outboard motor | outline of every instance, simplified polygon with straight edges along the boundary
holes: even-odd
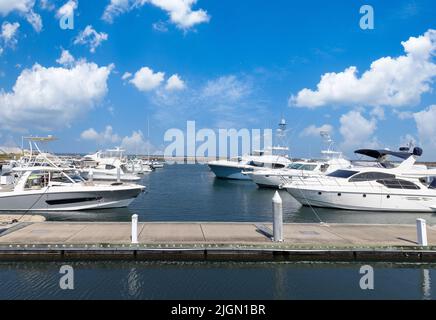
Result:
[[[416,147],[413,149],[413,153],[412,154],[416,156],[422,156],[423,152],[423,149],[418,147]]]

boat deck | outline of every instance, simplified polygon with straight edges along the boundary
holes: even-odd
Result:
[[[131,244],[131,223],[36,222],[32,223],[18,224],[2,233],[0,228],[0,259],[7,259],[19,257],[56,257],[62,259],[69,257],[89,258],[100,257],[110,258],[118,256],[166,259],[178,258],[188,258],[193,255],[200,259],[209,259],[213,256],[246,258],[251,257],[307,260],[338,260],[429,261],[436,262],[436,226],[427,227],[429,245],[421,248],[416,242],[416,226],[412,225],[294,224],[284,224],[284,242],[274,243],[265,232],[265,228],[271,228],[271,224],[245,223],[138,223],[138,244]]]

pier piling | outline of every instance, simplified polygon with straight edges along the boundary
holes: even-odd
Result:
[[[417,219],[416,222],[417,226],[417,230],[418,244],[421,246],[426,246],[428,245],[427,234],[426,224],[426,220],[422,219]]]
[[[136,214],[132,215],[132,219],[131,234],[131,243],[133,244],[137,244],[138,242],[138,216],[139,215]]]
[[[272,200],[273,206],[273,220],[274,218],[273,227],[273,238],[274,242],[283,242],[283,207],[282,200],[278,192],[279,191],[276,191]]]

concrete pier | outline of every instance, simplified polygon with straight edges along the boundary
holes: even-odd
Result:
[[[170,260],[175,259],[239,259],[262,260],[278,259],[283,260],[352,261],[417,261],[436,262],[436,226],[427,226],[428,247],[418,246],[415,225],[381,225],[321,224],[283,224],[283,242],[274,242],[257,227],[258,223],[137,223],[138,244],[131,244],[131,223],[38,222],[34,223],[20,223],[5,231],[0,227],[0,259],[36,258],[41,259],[65,259],[122,258]],[[264,223],[265,228],[272,228],[272,224]]]

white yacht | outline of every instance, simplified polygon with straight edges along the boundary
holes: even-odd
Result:
[[[335,151],[333,149],[333,141],[327,132],[321,132],[321,136],[325,139],[328,145],[327,149],[320,151],[324,159],[319,161],[296,161],[290,164],[286,167],[282,169],[274,169],[276,170],[266,169],[248,172],[243,172],[255,183],[260,187],[265,188],[279,188],[283,185],[291,183],[295,177],[307,177],[327,174],[339,169],[348,168],[352,166],[350,161],[344,158],[341,152]]]
[[[264,150],[255,151],[250,155],[246,155],[241,157],[233,158],[229,160],[222,160],[212,161],[207,164],[216,177],[221,179],[242,180],[251,180],[251,178],[244,173],[252,172],[268,168],[271,169],[282,169],[290,165],[292,162],[286,154],[289,150],[287,147],[277,146]],[[286,121],[283,119],[279,122],[278,137],[284,137],[286,130]]]
[[[131,182],[138,181],[141,179],[137,174],[129,173],[127,166],[127,159],[123,155],[124,150],[117,148],[118,149],[107,150],[106,154],[100,151],[94,154],[88,155],[83,158],[84,167],[81,171],[81,173],[86,179],[90,179],[104,181],[116,181],[118,180]]]
[[[144,186],[133,184],[116,183],[103,185],[85,181],[81,176],[76,174],[73,169],[69,168],[65,169],[61,168],[42,166],[43,167],[34,166],[30,167],[14,168],[9,175],[8,183],[0,186],[0,211],[71,211],[127,207],[135,198],[145,190]]]
[[[305,178],[299,178],[284,187],[292,196],[302,204],[307,206],[366,211],[418,212],[436,212],[436,179],[429,180],[428,177],[436,177],[436,169],[425,169],[415,166],[416,158],[422,154],[421,148],[414,148],[413,153],[397,152],[385,150],[376,150],[378,154],[384,157],[390,155],[407,159],[397,166],[377,166],[355,167],[348,169],[341,169],[324,176],[320,176]]]

